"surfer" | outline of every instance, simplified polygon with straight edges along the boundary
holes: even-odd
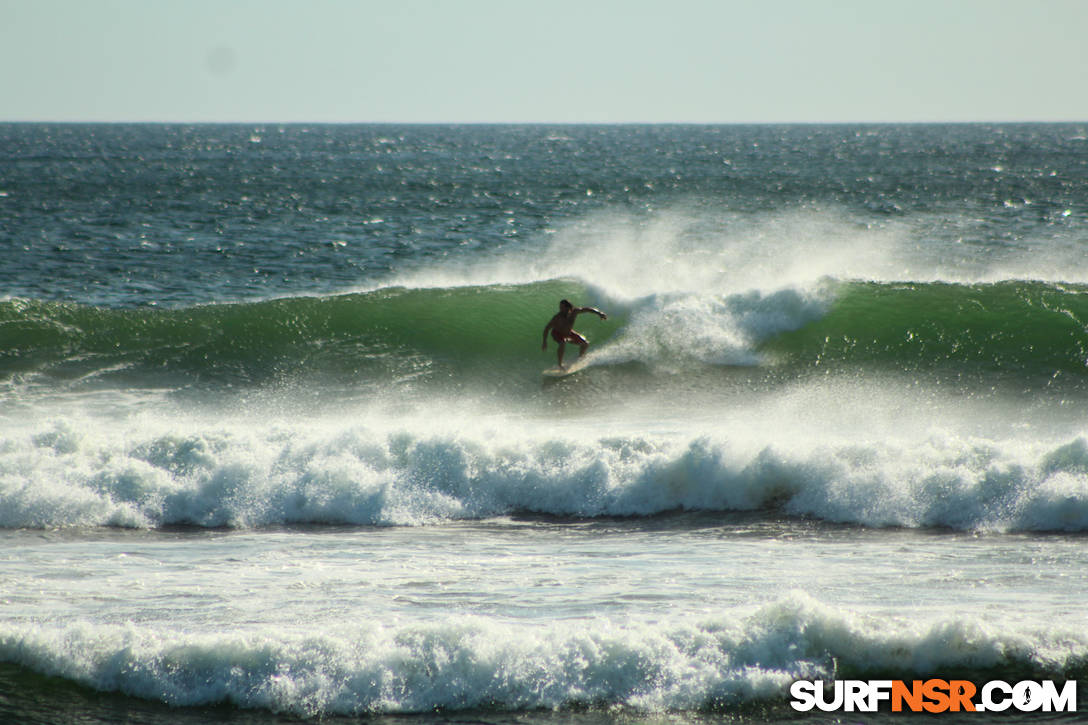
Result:
[[[574,322],[578,314],[585,312],[590,312],[599,316],[602,321],[608,318],[606,314],[592,307],[575,308],[568,300],[564,299],[559,302],[559,312],[551,318],[544,329],[543,334],[542,350],[546,350],[548,332],[551,331],[551,335],[558,345],[558,367],[563,370],[563,360],[566,342],[571,342],[580,346],[579,358],[584,355],[589,344],[585,337],[573,329]]]

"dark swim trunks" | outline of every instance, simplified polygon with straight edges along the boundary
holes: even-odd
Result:
[[[551,330],[551,335],[556,342],[563,342],[567,341],[576,342],[582,342],[582,337],[573,331],[562,333],[557,330]]]

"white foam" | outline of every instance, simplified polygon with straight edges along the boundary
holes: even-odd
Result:
[[[690,361],[712,365],[755,365],[764,361],[757,351],[758,344],[780,333],[797,329],[825,314],[834,294],[831,285],[819,285],[807,290],[789,288],[766,293],[754,290],[726,296],[680,294],[658,295],[637,301],[627,323],[618,336],[593,354],[594,364],[610,364],[639,361],[658,367],[682,368]]]
[[[464,400],[449,410],[432,401],[415,413],[392,414],[365,409],[323,418],[237,417],[138,414],[131,420],[110,420],[90,414],[23,420],[0,431],[0,525],[7,527],[109,526],[150,527],[172,524],[248,527],[300,522],[397,525],[419,525],[442,520],[499,516],[523,510],[564,516],[647,515],[678,509],[722,511],[770,508],[832,521],[915,527],[945,526],[965,530],[1088,530],[1088,437],[1073,431],[972,429],[971,419],[985,416],[937,404],[931,410],[864,386],[849,385],[816,394],[813,387],[757,398],[750,409],[736,403],[720,413],[708,405],[684,420],[632,410],[627,418],[572,422],[525,419],[471,409]]]
[[[642,215],[614,210],[597,212],[565,223],[530,250],[521,247],[489,254],[487,259],[442,260],[441,268],[424,267],[380,283],[411,287],[444,287],[468,285],[520,284],[557,279],[580,278],[607,298],[628,301],[652,295],[682,294],[713,295],[807,287],[829,277],[837,279],[910,279],[912,266],[904,252],[904,229],[897,227],[876,228],[856,222],[838,209],[792,210],[756,215],[679,206]]]
[[[223,703],[306,716],[411,713],[496,707],[513,710],[554,709],[579,706],[622,707],[641,712],[691,711],[713,705],[784,699],[793,679],[832,678],[839,667],[861,676],[894,672],[902,678],[944,670],[1047,667],[1060,672],[1088,655],[1088,639],[1066,631],[1022,631],[961,618],[922,620],[870,616],[827,607],[802,592],[794,592],[752,611],[725,611],[698,621],[637,622],[602,619],[582,621],[510,622],[475,616],[447,616],[416,624],[370,622],[323,626],[318,634],[303,627],[233,628],[231,632],[195,633],[164,625],[0,625],[0,659],[90,686],[181,706]]]

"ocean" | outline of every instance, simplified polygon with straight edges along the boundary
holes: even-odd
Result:
[[[0,124],[0,721],[16,723],[273,723],[318,722],[575,724],[1088,720],[1083,686],[1077,712],[919,715],[793,709],[793,682],[861,680],[1078,681],[1088,672],[1088,125],[565,126]],[[578,373],[546,379],[557,345],[541,333],[563,298],[608,314],[581,313],[574,325],[591,343]]]

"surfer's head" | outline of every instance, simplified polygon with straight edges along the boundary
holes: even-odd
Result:
[[[559,308],[561,312],[567,312],[571,310],[573,306],[568,300],[562,299],[559,303]]]

